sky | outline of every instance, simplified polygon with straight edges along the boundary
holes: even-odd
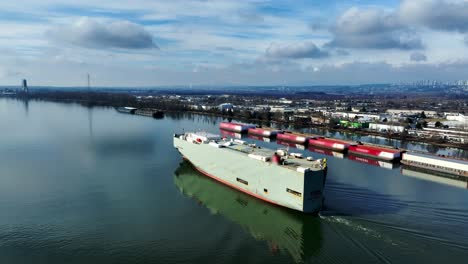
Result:
[[[211,0],[173,0],[169,1],[147,0],[120,1],[116,0],[81,0],[69,1],[47,0],[0,1],[0,85],[19,85],[21,79],[26,78],[31,86],[85,86],[88,72],[93,86],[124,87],[133,86],[214,85],[325,85],[381,83],[395,83],[430,79],[443,81],[468,80],[468,0],[347,0],[296,0]]]

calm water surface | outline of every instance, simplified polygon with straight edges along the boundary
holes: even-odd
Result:
[[[315,157],[329,157],[329,177],[326,186],[326,209],[317,217],[305,215],[264,203],[212,181],[196,173],[180,156],[172,146],[172,132],[198,129],[216,132],[220,119],[201,116],[177,115],[158,120],[121,114],[110,108],[86,108],[78,105],[41,102],[25,102],[0,98],[0,263],[278,263],[311,262],[329,263],[465,263],[468,255],[468,192],[466,183],[451,180],[393,165],[364,159],[358,161],[301,150]],[[259,144],[276,148],[276,143],[259,142]]]

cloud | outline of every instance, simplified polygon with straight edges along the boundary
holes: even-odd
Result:
[[[313,23],[309,24],[309,28],[313,31],[315,31],[327,29],[329,28],[329,25],[325,24],[324,22],[320,22],[314,21]]]
[[[14,76],[5,77],[3,81],[12,84],[17,84],[19,79],[26,78],[36,85],[68,86],[85,85],[85,77],[88,72],[92,73],[94,86],[120,86],[124,87],[139,86],[185,85],[189,83],[200,85],[206,84],[215,85],[288,85],[337,84],[396,83],[426,79],[446,81],[453,80],[466,79],[466,72],[468,72],[468,60],[448,60],[444,63],[410,63],[395,65],[385,62],[354,61],[347,63],[331,63],[319,64],[315,61],[280,60],[276,63],[261,60],[236,64],[226,65],[221,67],[207,63],[200,65],[195,64],[188,68],[176,68],[161,64],[152,64],[154,67],[136,67],[123,56],[116,56],[116,60],[108,61],[97,55],[104,51],[91,49],[78,50],[90,55],[91,61],[85,64],[66,60],[51,60],[46,58],[39,60],[13,60],[7,61],[0,66],[0,74],[3,68],[11,72],[22,71],[22,77]],[[194,66],[199,66],[195,72]]]
[[[425,61],[427,60],[427,56],[424,54],[420,52],[414,52],[410,54],[410,60],[413,61],[419,62],[421,61]]]
[[[334,54],[338,56],[346,56],[350,55],[350,52],[346,50],[340,49],[336,49],[335,51],[334,49]]]
[[[291,83],[362,83],[386,81],[398,82],[407,79],[439,78],[445,80],[465,78],[468,67],[461,65],[463,71],[449,65],[436,66],[445,61],[451,62],[467,57],[468,40],[466,0],[415,0],[385,1],[370,5],[361,1],[336,5],[335,1],[303,1],[295,5],[282,4],[267,0],[237,1],[174,0],[170,1],[136,0],[139,4],[122,1],[99,1],[83,0],[78,3],[64,4],[57,0],[24,0],[22,6],[10,1],[0,2],[0,9],[20,15],[19,20],[12,16],[0,19],[0,40],[0,51],[6,48],[10,51],[0,53],[0,75],[5,76],[2,82],[17,83],[18,77],[10,74],[19,71],[37,84],[57,85],[61,83],[71,85],[83,84],[83,77],[74,77],[77,72],[96,72],[96,85],[152,85],[198,83],[231,83],[242,82],[246,84]],[[410,56],[417,50],[430,59],[425,63],[414,63]],[[147,52],[147,48],[157,48],[155,41],[165,52]],[[335,13],[344,6],[353,8]],[[273,6],[264,10],[262,3]]]
[[[207,70],[201,75],[195,76],[203,80],[209,76],[217,76],[213,80],[220,84],[226,83],[228,79],[231,83],[244,84],[274,85],[281,84],[309,85],[314,84],[326,84],[330,85],[339,84],[397,83],[425,79],[440,80],[444,81],[461,79],[465,78],[468,67],[468,60],[460,60],[441,63],[427,64],[409,63],[396,66],[385,62],[372,62],[358,61],[340,64],[324,64],[319,66],[311,63],[308,67],[303,67],[297,63],[288,63],[275,65],[275,67],[259,62],[254,63],[247,67],[244,65],[233,65],[229,67]]]
[[[400,6],[399,13],[401,20],[410,23],[418,24],[434,30],[449,31],[457,31],[463,33],[468,32],[468,1],[454,1],[432,0],[403,0]]]
[[[156,44],[154,43],[152,35],[148,32],[140,25],[128,21],[122,20],[103,21],[85,17],[80,19],[73,24],[65,26],[56,27],[48,31],[47,34],[51,39],[62,42],[78,46],[89,48],[95,48],[99,49],[108,48],[137,49],[154,48],[158,48]]]
[[[276,58],[301,59],[304,58],[319,58],[328,57],[329,53],[317,47],[314,43],[310,42],[302,42],[304,43],[299,43],[288,45],[282,45],[272,44],[266,49],[265,54],[267,57]]]
[[[242,10],[244,11],[239,11],[237,15],[241,20],[243,22],[253,24],[263,23],[265,18],[258,13],[249,11]]]
[[[344,12],[337,20],[335,24],[331,29],[334,36],[331,42],[328,43],[329,46],[336,47],[362,49],[397,49],[406,50],[419,49],[423,48],[422,42],[418,35],[413,32],[410,28],[401,23],[395,13],[389,13],[379,9],[374,8],[364,9],[353,7]]]

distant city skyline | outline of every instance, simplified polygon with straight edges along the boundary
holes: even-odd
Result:
[[[25,78],[31,86],[86,86],[88,72],[93,86],[229,85],[317,85],[416,82],[423,80],[450,82],[468,79],[468,0],[410,0],[348,1],[340,0],[318,1],[270,1],[266,0],[236,1],[221,0],[217,1],[194,0],[155,1],[145,0],[123,1],[92,1],[24,0],[20,2],[3,1],[0,5],[0,85],[17,85]]]

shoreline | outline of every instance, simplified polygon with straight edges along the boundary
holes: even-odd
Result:
[[[366,136],[372,136],[381,137],[386,139],[397,140],[401,142],[415,143],[419,143],[431,145],[439,147],[457,149],[468,151],[468,144],[444,143],[430,140],[426,138],[421,138],[408,135],[404,137],[397,135],[357,129],[353,130],[347,129],[330,127],[323,125],[319,125],[315,124],[311,125],[303,125],[292,122],[277,120],[267,120],[241,117],[212,112],[198,111],[183,109],[178,110],[174,109],[169,109],[145,107],[137,104],[132,104],[131,106],[143,110],[160,111],[172,113],[186,113],[210,116],[219,117],[229,120],[238,120],[242,122],[250,122],[257,125],[265,123],[298,126],[292,129],[293,132],[301,132],[297,130],[311,128],[323,131],[327,130],[331,132],[339,132],[347,134],[354,134]],[[107,100],[96,100],[91,102],[87,99],[63,98],[59,99],[57,98],[31,97],[17,97],[19,96],[3,97],[0,96],[0,98],[8,98],[18,100],[32,100],[62,103],[76,103],[84,106],[91,107],[97,106],[102,107],[117,107],[121,104],[110,102]]]
[[[451,148],[455,149],[468,150],[468,144],[443,143],[427,140],[412,136],[408,136],[402,139],[400,136],[394,136],[390,134],[383,134],[378,132],[361,130],[353,130],[338,128],[332,128],[321,125],[315,125],[311,126],[304,126],[300,128],[314,128],[322,131],[326,130],[334,132],[340,132],[348,134],[353,134],[351,133],[367,136],[375,136],[381,137],[387,139],[398,140],[402,142],[431,144],[440,147]],[[244,122],[272,123],[285,124],[290,124],[294,125],[294,123],[277,121],[268,121],[257,119],[251,119],[234,117],[220,114],[206,112],[192,111],[183,111],[165,110],[161,111],[170,112],[187,113],[220,117],[227,119],[238,120]],[[298,132],[296,128],[291,132]],[[372,145],[378,145],[371,143],[366,143]]]

